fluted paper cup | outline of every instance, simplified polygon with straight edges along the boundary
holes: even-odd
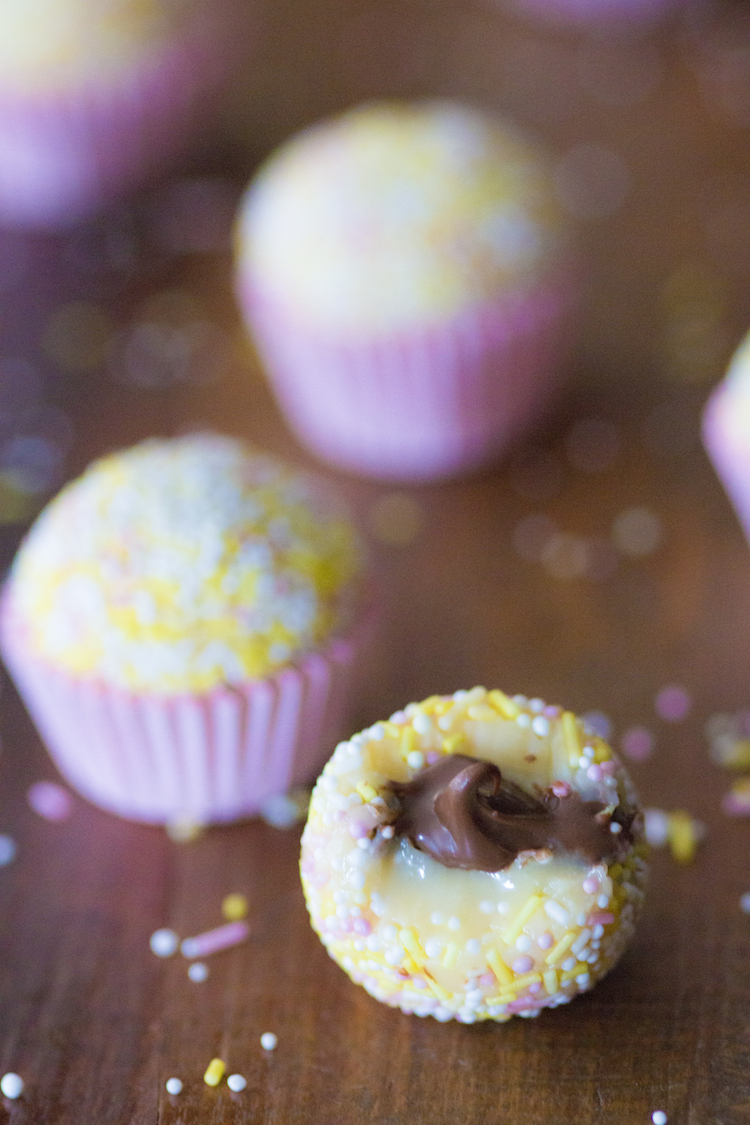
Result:
[[[303,443],[324,460],[344,469],[383,479],[426,482],[471,471],[501,454],[546,405],[558,381],[561,355],[565,353],[572,284],[568,279],[500,299],[423,330],[414,329],[380,339],[333,339],[314,332],[256,290],[240,291],[240,300],[253,330],[260,358],[286,418]]]
[[[174,695],[130,693],[59,671],[32,652],[12,616],[6,595],[0,608],[0,648],[21,696],[58,769],[77,790],[91,802],[125,818],[161,824],[183,818],[202,823],[234,821],[257,813],[268,797],[315,778],[342,732],[348,686],[361,638],[336,639],[319,652],[302,656],[298,661],[265,678],[201,693]]]

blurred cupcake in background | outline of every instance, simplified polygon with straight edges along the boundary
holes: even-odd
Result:
[[[746,536],[750,541],[750,334],[748,334],[734,354],[726,377],[714,390],[705,408],[703,418],[703,441],[709,456],[738,515]]]
[[[574,287],[570,252],[553,196],[545,154],[516,130],[473,109],[446,101],[369,104],[304,131],[273,154],[245,194],[237,226],[237,280],[239,299],[272,386],[292,427],[309,448],[336,466],[385,479],[430,480],[470,471],[501,453],[545,406],[557,381]]]
[[[0,222],[54,226],[72,223],[110,198],[133,187],[151,175],[168,169],[216,120],[220,91],[228,82],[247,44],[251,6],[238,0],[4,0],[0,7]]]
[[[7,666],[60,771],[91,801],[123,816],[150,822],[231,820],[255,813],[269,796],[314,778],[340,732],[349,677],[357,649],[366,594],[361,543],[349,520],[321,484],[225,436],[198,434],[172,440],[151,440],[99,460],[48,504],[19,550],[0,602],[0,643]]]

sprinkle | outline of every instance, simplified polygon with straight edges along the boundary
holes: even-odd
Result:
[[[532,958],[526,955],[516,959],[512,966],[514,973],[519,974],[524,974],[530,971],[534,963]]]
[[[666,1113],[661,1110],[657,1110],[652,1113],[651,1119],[654,1125],[667,1125],[668,1118]]]
[[[546,963],[551,966],[556,965],[565,955],[572,945],[576,938],[576,931],[572,930],[564,934],[558,943],[553,948],[546,958]]]
[[[489,692],[487,698],[489,703],[500,713],[501,717],[511,720],[515,719],[521,711],[516,703],[499,690],[496,689]]]
[[[549,969],[543,973],[543,982],[548,994],[552,995],[558,990],[558,975],[555,969]]]
[[[549,734],[550,728],[549,720],[541,715],[537,715],[533,720],[531,724],[532,731],[539,737],[545,737]]]
[[[400,750],[402,757],[408,760],[408,756],[417,749],[418,739],[417,733],[412,726],[407,726],[402,729],[400,739]]]
[[[481,945],[477,938],[472,938],[467,941],[465,948],[468,953],[474,955],[478,954],[481,950]]]
[[[624,754],[633,761],[642,761],[650,757],[654,746],[654,736],[648,729],[641,727],[633,727],[626,731],[622,736],[620,744]]]
[[[565,747],[571,761],[575,761],[580,757],[581,751],[581,747],[577,723],[574,715],[568,711],[564,711],[561,718],[561,723]]]
[[[548,900],[544,905],[545,913],[555,922],[561,926],[566,927],[570,924],[570,913],[553,900]]]
[[[420,735],[424,736],[430,733],[432,726],[432,721],[428,715],[420,711],[415,714],[412,721],[413,728]]]
[[[228,921],[237,921],[247,916],[249,907],[247,898],[242,893],[231,893],[222,900],[221,907],[221,911],[224,918]]]
[[[68,819],[72,812],[73,804],[72,798],[68,791],[56,783],[45,781],[40,781],[32,785],[27,792],[27,798],[30,806],[40,817],[52,822],[60,822]]]
[[[599,912],[601,913],[590,914],[587,920],[589,925],[594,927],[610,925],[615,921],[615,915],[610,912]]]
[[[209,1064],[204,1074],[204,1083],[212,1087],[218,1086],[224,1075],[226,1066],[223,1060],[219,1058],[213,1058]]]
[[[597,782],[601,780],[603,776],[601,766],[595,764],[588,767],[587,774],[587,779]]]
[[[722,808],[725,813],[734,816],[745,816],[750,815],[750,779],[744,778],[735,782],[728,793],[722,799]]]
[[[592,877],[588,877],[583,880],[582,887],[585,894],[592,895],[597,891],[599,885],[598,881]]]
[[[407,756],[406,761],[410,768],[417,770],[421,769],[424,765],[425,761],[424,756],[420,751],[412,751]]]
[[[24,1088],[24,1083],[21,1077],[17,1074],[13,1072],[8,1072],[0,1080],[0,1089],[5,1097],[15,1101],[23,1092]]]
[[[456,963],[460,952],[460,948],[458,944],[454,942],[449,942],[446,947],[441,963],[444,968],[452,968]]]
[[[662,524],[659,516],[647,507],[639,506],[624,510],[615,519],[612,526],[612,539],[619,552],[631,558],[642,558],[654,553],[662,541]]]
[[[655,700],[655,708],[660,717],[666,722],[677,722],[686,718],[692,708],[692,701],[688,692],[679,685],[670,685],[661,689],[658,693]]]
[[[449,929],[453,931],[459,930],[461,926],[461,920],[456,916],[451,916],[448,920],[447,924]]]
[[[242,1075],[234,1073],[227,1078],[227,1087],[233,1092],[237,1093],[243,1091],[247,1085],[247,1081]]]
[[[530,986],[541,981],[542,977],[539,972],[526,972],[523,976],[519,976],[513,980],[511,986],[500,990],[499,995],[502,996],[507,992],[512,990],[515,994]]]
[[[750,892],[745,892],[740,898],[739,902],[740,908],[743,913],[750,914]]]
[[[618,835],[622,831],[622,827],[618,822],[612,821],[609,826],[609,829],[612,834]]]
[[[405,950],[411,955],[415,962],[420,963],[424,961],[425,957],[425,953],[420,944],[417,935],[413,928],[403,928],[398,933],[398,938]]]
[[[685,864],[690,863],[694,859],[701,833],[697,823],[685,810],[675,810],[669,816],[669,833],[668,842],[674,859],[678,862]]]
[[[260,1042],[264,1051],[273,1051],[276,1047],[278,1043],[278,1037],[272,1032],[264,1032],[260,1038]]]
[[[597,899],[597,906],[603,910],[607,908],[609,904],[609,897],[605,894],[601,894]]]
[[[669,835],[669,814],[661,809],[647,807],[644,811],[644,830],[646,840],[651,847],[660,847],[666,845]]]
[[[502,936],[504,942],[509,945],[513,944],[521,932],[524,926],[542,904],[542,897],[539,895],[531,895],[514,919],[504,930]]]
[[[201,822],[192,817],[186,815],[175,817],[166,824],[165,829],[168,836],[174,843],[189,843],[194,841],[200,837],[204,831],[205,825]]]
[[[549,932],[545,932],[537,938],[537,943],[540,949],[545,951],[551,948],[554,942],[554,936]]]
[[[243,921],[235,921],[183,940],[181,944],[181,953],[187,958],[191,959],[205,956],[240,943],[248,937],[249,931],[249,925]]]
[[[517,725],[523,728],[531,727],[531,719],[530,715],[524,712],[522,712],[517,716],[516,721]]]
[[[456,749],[466,741],[466,735],[462,732],[458,732],[443,740],[442,747],[445,752],[449,754],[454,753]]]
[[[17,846],[13,838],[5,834],[0,834],[0,867],[9,865],[15,859],[17,852]]]
[[[305,788],[295,788],[286,793],[275,794],[267,798],[263,803],[260,809],[260,817],[270,826],[280,829],[286,829],[305,820],[308,811],[310,798],[310,791]]]
[[[178,1077],[171,1077],[166,1082],[166,1089],[169,1094],[175,1096],[181,1094],[183,1087],[183,1083]]]
[[[191,964],[188,969],[188,976],[190,980],[196,983],[202,983],[208,978],[209,972],[208,966],[203,962],[198,961]]]
[[[373,798],[377,796],[377,791],[368,781],[362,781],[356,785],[356,790],[362,798],[365,803],[371,802]]]
[[[495,947],[490,947],[486,953],[486,960],[496,977],[501,986],[508,986],[513,984],[514,977],[510,969],[502,959],[499,952]]]
[[[600,711],[588,711],[581,717],[585,728],[587,728],[600,738],[606,740],[611,737],[612,729],[612,723],[609,717],[604,713]],[[584,751],[585,754],[587,748]]]
[[[165,927],[154,932],[149,939],[149,944],[152,952],[157,956],[161,958],[167,958],[171,956],[176,952],[179,942],[179,936],[172,930]]]

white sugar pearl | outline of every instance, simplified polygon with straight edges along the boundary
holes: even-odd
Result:
[[[164,928],[156,931],[151,935],[149,942],[152,951],[157,957],[166,958],[172,956],[176,951],[178,947],[179,941],[178,935],[171,929]]]
[[[174,1095],[180,1094],[183,1088],[183,1083],[178,1077],[172,1077],[167,1080],[166,1085],[166,1089],[169,1094]]]
[[[5,1097],[14,1100],[20,1097],[24,1089],[24,1083],[21,1077],[17,1073],[9,1072],[4,1075],[0,1081],[0,1089]]]
[[[230,1090],[234,1092],[241,1092],[247,1087],[247,1081],[241,1074],[232,1074],[227,1079],[227,1085]]]
[[[659,1110],[653,1112],[651,1119],[654,1125],[667,1125],[667,1117],[666,1112]]]
[[[4,834],[0,836],[0,866],[5,866],[11,863],[15,858],[17,850],[16,844],[12,837]]]
[[[549,734],[550,728],[549,720],[545,717],[541,715],[537,715],[533,720],[531,726],[534,733],[540,737],[545,737]]]
[[[448,921],[447,925],[450,930],[455,931],[459,930],[461,926],[461,920],[456,916],[452,916]]]
[[[202,983],[208,978],[209,972],[208,966],[204,963],[199,961],[200,962],[194,962],[188,969],[188,976],[191,981],[198,983]]]
[[[408,754],[406,760],[408,765],[413,769],[420,769],[423,767],[425,759],[423,754],[418,751],[413,751]]]
[[[278,1041],[277,1036],[271,1032],[264,1032],[260,1038],[260,1042],[263,1049],[267,1051],[272,1051],[276,1048]]]

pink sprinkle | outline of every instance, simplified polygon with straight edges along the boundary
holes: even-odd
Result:
[[[443,756],[437,751],[428,751],[426,758],[428,764],[435,764]]]
[[[30,806],[37,814],[48,821],[59,822],[66,820],[72,813],[73,803],[71,796],[66,790],[56,783],[45,781],[40,781],[32,785],[27,792],[27,798]]]
[[[534,963],[531,957],[527,956],[523,956],[515,960],[512,966],[514,972],[521,974],[530,971]]]
[[[562,799],[570,795],[572,790],[570,784],[564,781],[555,781],[552,785],[552,790],[555,796]]]
[[[683,720],[690,712],[692,705],[691,697],[685,689],[679,685],[670,685],[661,689],[658,693],[655,700],[656,711],[663,720],[670,722],[677,722]]]
[[[562,709],[556,705],[548,705],[543,709],[542,714],[546,717],[552,719],[558,718],[562,712]]]
[[[600,781],[603,776],[601,766],[597,764],[592,764],[587,771],[587,779],[594,781]]]
[[[553,935],[549,932],[544,932],[537,940],[538,947],[542,950],[547,950],[552,947],[554,940]]]
[[[478,984],[483,987],[490,988],[496,983],[496,978],[493,972],[488,972],[478,978]]]
[[[372,928],[370,923],[366,918],[358,917],[354,919],[352,926],[353,931],[363,936],[367,936],[372,932]]]
[[[633,761],[640,761],[647,759],[652,754],[654,743],[654,737],[648,729],[640,727],[633,727],[624,733],[621,740],[621,747],[624,754]]]
[[[540,991],[541,987],[541,982],[535,982],[530,984],[528,988],[529,993],[534,994]]]
[[[744,795],[735,791],[731,791],[722,798],[721,805],[722,809],[726,814],[734,816],[745,816],[750,815],[750,794]]]
[[[615,922],[615,917],[612,913],[606,912],[597,913],[589,915],[587,919],[587,925],[594,926],[599,924],[605,926]]]
[[[599,885],[598,881],[591,877],[587,877],[582,884],[582,888],[585,894],[595,894]]]
[[[616,765],[614,761],[609,760],[602,763],[600,767],[603,775],[606,776],[610,776],[614,775],[616,769]]]
[[[206,956],[218,951],[235,945],[246,939],[249,934],[249,924],[245,921],[237,921],[226,924],[193,937],[184,939],[181,945],[181,950],[184,956],[189,959]]]
[[[368,835],[370,828],[359,821],[352,821],[349,826],[349,832],[355,839],[359,839]]]

